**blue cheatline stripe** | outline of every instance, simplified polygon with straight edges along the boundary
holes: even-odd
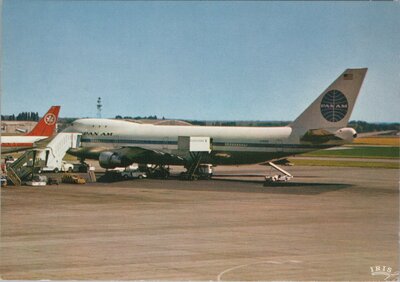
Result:
[[[327,145],[319,144],[321,145],[312,144],[314,145],[300,144],[273,144],[251,143],[227,142],[213,142],[212,144],[213,146],[232,147],[245,147],[268,148],[324,148],[328,148],[332,145]],[[115,144],[144,145],[152,144],[163,145],[176,145],[179,143],[176,141],[150,140],[142,140],[120,139],[93,138],[86,137],[81,139],[82,143],[88,142],[89,143],[111,143]]]
[[[130,144],[158,144],[173,145],[177,145],[177,141],[173,141],[153,140],[141,140],[121,139],[114,139],[94,138],[83,138],[82,137],[81,142],[101,143],[114,143],[119,144],[117,143]]]

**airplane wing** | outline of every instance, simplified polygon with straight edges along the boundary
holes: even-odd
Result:
[[[151,150],[140,147],[123,147],[115,149],[96,147],[91,148],[86,146],[85,148],[81,148],[73,149],[69,150],[69,153],[75,156],[80,157],[84,156],[85,158],[94,159],[98,159],[101,166],[105,168],[112,168],[116,166],[120,166],[122,167],[127,166],[133,163],[147,163],[164,165],[168,164],[173,165],[182,165],[185,163],[185,159],[179,156],[156,150]]]
[[[379,131],[369,132],[359,133],[358,136],[360,138],[366,137],[370,137],[382,135],[393,133],[395,133],[398,131],[396,130],[388,130],[386,131]]]
[[[58,135],[53,135],[55,136],[51,136],[47,138],[45,138],[35,142],[34,147],[39,149],[43,149],[47,147],[46,146]]]
[[[139,163],[165,164],[182,164],[184,160],[183,158],[176,155],[173,155],[162,151],[145,149],[141,147],[123,147],[114,151],[114,152],[125,158],[129,159],[130,163],[134,162]]]

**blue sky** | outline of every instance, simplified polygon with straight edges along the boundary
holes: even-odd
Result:
[[[118,114],[131,116],[148,115],[171,118],[214,120],[293,120],[347,67],[368,67],[369,71],[351,119],[371,121],[400,121],[400,11],[399,2],[214,2],[185,2],[83,1],[32,1],[4,0],[2,15],[2,114],[9,114],[24,111],[38,111],[41,115],[53,104],[61,105],[61,117],[95,117],[97,96],[103,99],[102,117],[113,117]]]

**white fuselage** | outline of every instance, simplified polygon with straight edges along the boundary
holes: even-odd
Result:
[[[7,153],[19,151],[28,149],[33,147],[35,143],[41,140],[48,138],[48,136],[1,136],[0,141],[1,139],[1,153]]]
[[[137,147],[179,156],[182,152],[178,148],[178,139],[180,136],[201,137],[210,137],[212,141],[212,151],[209,155],[208,162],[215,164],[232,164],[257,163],[285,156],[292,155],[322,148],[327,146],[320,146],[301,144],[299,139],[289,126],[281,127],[225,127],[203,126],[176,126],[140,124],[132,122],[120,120],[94,119],[82,119],[74,122],[70,131],[82,133],[81,146],[88,148],[97,148],[108,149]]]

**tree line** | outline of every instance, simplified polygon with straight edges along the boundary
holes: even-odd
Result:
[[[9,115],[1,115],[1,120],[8,121],[39,121],[39,116],[38,112],[22,112],[15,116],[15,114]]]
[[[385,131],[394,130],[399,131],[400,129],[400,123],[370,123],[363,121],[350,121],[348,125],[348,126],[353,128],[359,133],[368,132],[381,131]]]

